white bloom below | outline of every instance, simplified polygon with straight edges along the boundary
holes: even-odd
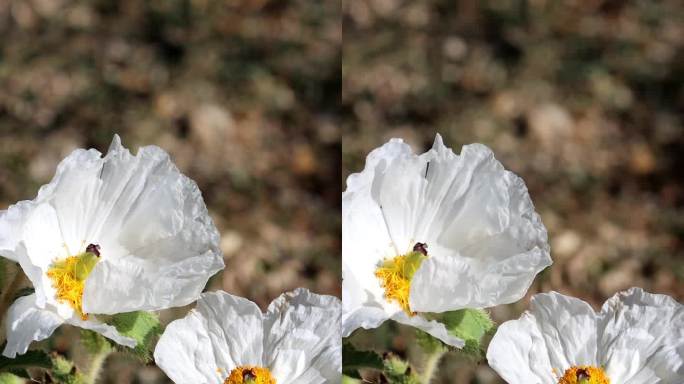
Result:
[[[26,351],[31,341],[46,339],[62,322],[93,330],[123,345],[134,346],[135,340],[120,335],[115,328],[99,321],[96,314],[112,314],[142,310],[156,310],[190,304],[198,298],[209,277],[224,267],[219,247],[219,235],[210,218],[196,183],[180,173],[164,151],[154,146],[142,147],[135,157],[123,146],[116,135],[107,154],[103,156],[97,150],[76,150],[60,163],[52,181],[41,188],[34,201],[22,201],[0,212],[0,254],[19,263],[35,289],[35,293],[18,299],[10,308],[7,323],[8,342],[3,354],[10,357]],[[82,295],[77,295],[78,306],[64,298],[66,294],[74,294],[73,281],[60,289],[56,283],[55,272],[66,274],[69,259],[80,269]],[[98,245],[99,255],[85,270],[80,263],[86,250]]]
[[[524,313],[520,319],[506,322],[499,327],[488,348],[487,357],[490,366],[510,384],[557,384],[566,371],[572,367],[589,366],[601,368],[612,384],[684,384],[684,306],[667,296],[647,293],[638,287],[617,294],[605,302],[600,312],[596,313],[589,304],[581,300],[554,292],[534,295],[530,310]]]
[[[232,371],[244,367],[258,367],[267,369],[278,384],[293,384],[340,383],[341,374],[340,301],[336,297],[314,294],[302,288],[283,294],[269,305],[267,312],[263,314],[257,305],[246,299],[221,292],[204,293],[198,301],[197,308],[191,311],[185,318],[171,322],[158,342],[154,354],[156,364],[177,384],[199,384],[224,383]]]
[[[504,169],[486,146],[477,144],[464,146],[459,156],[443,144],[438,134],[432,149],[420,155],[414,154],[408,145],[396,138],[368,154],[364,170],[347,178],[347,190],[342,194],[343,300],[343,336],[347,336],[357,328],[375,328],[388,319],[417,327],[453,346],[462,347],[463,341],[449,334],[443,324],[422,317],[421,312],[442,312],[470,308],[484,308],[517,301],[525,294],[536,274],[551,264],[546,230],[534,208],[523,180]],[[410,253],[417,243],[427,244],[427,255],[409,280],[410,288],[404,290],[403,305],[389,297],[387,290],[376,274],[384,262]]]

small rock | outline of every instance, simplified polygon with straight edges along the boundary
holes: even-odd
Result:
[[[570,256],[577,252],[581,245],[582,240],[580,236],[575,231],[567,230],[552,238],[552,252],[557,255],[565,257]]]

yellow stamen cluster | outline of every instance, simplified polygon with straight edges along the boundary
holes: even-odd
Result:
[[[88,318],[87,314],[83,313],[82,308],[82,300],[85,281],[94,266],[98,260],[97,256],[88,252],[75,256],[71,256],[61,260],[56,261],[52,264],[47,272],[47,276],[52,280],[52,285],[56,290],[57,299],[62,302],[69,304],[80,316],[84,321]]]
[[[385,291],[385,296],[387,300],[394,301],[400,305],[400,306],[408,315],[412,316],[416,314],[410,310],[409,299],[411,279],[426,256],[418,251],[414,251],[405,255],[401,255],[384,261],[375,271],[375,275],[380,281],[381,286]]]
[[[610,380],[607,376],[602,368],[590,366],[573,366],[565,371],[563,376],[559,380],[558,384],[610,384]]]
[[[269,369],[255,366],[242,366],[233,369],[230,373],[229,377],[224,381],[224,384],[276,384],[276,380],[272,376]]]

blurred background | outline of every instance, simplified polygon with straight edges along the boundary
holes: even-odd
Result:
[[[418,153],[430,148],[436,132],[444,135],[445,143],[458,153],[463,144],[479,142],[490,146],[504,166],[525,179],[532,199],[549,232],[553,264],[536,279],[527,297],[516,304],[494,308],[492,314],[498,322],[518,317],[527,308],[530,294],[552,290],[580,297],[596,307],[619,290],[638,285],[652,292],[665,293],[684,303],[684,125],[684,6],[681,1],[562,0],[424,1],[391,0],[343,0],[342,116],[343,136],[342,180],[363,168],[365,155],[392,137],[403,137]],[[409,331],[388,322],[376,332],[360,332],[353,337],[358,346],[390,350],[413,359],[416,353]],[[441,367],[441,383],[498,383],[502,382],[486,364],[475,365],[450,355]]]
[[[155,144],[168,151],[180,170],[198,183],[209,210],[221,234],[226,269],[210,280],[207,290],[221,289],[253,300],[264,309],[273,298],[294,287],[306,287],[316,292],[340,296],[340,157],[341,19],[339,2],[294,0],[167,0],[163,1],[47,0],[0,0],[0,210],[19,200],[34,199],[39,186],[50,181],[59,161],[77,147],[93,147],[105,153],[115,132],[122,136],[123,144],[135,153],[140,146]],[[101,383],[162,383],[167,378],[156,368],[119,355],[109,358]],[[71,356],[86,367],[75,329],[63,325],[48,346]],[[161,313],[164,322],[183,316],[189,307]]]

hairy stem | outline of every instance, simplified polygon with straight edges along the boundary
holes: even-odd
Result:
[[[111,349],[106,349],[101,351],[94,354],[91,361],[89,369],[85,378],[85,382],[88,384],[96,384],[97,380],[104,365],[104,363],[107,358],[111,353]]]
[[[437,348],[428,354],[425,361],[422,373],[421,372],[420,379],[421,383],[425,384],[429,384],[437,370],[437,368],[442,357],[447,351],[445,348]]]

